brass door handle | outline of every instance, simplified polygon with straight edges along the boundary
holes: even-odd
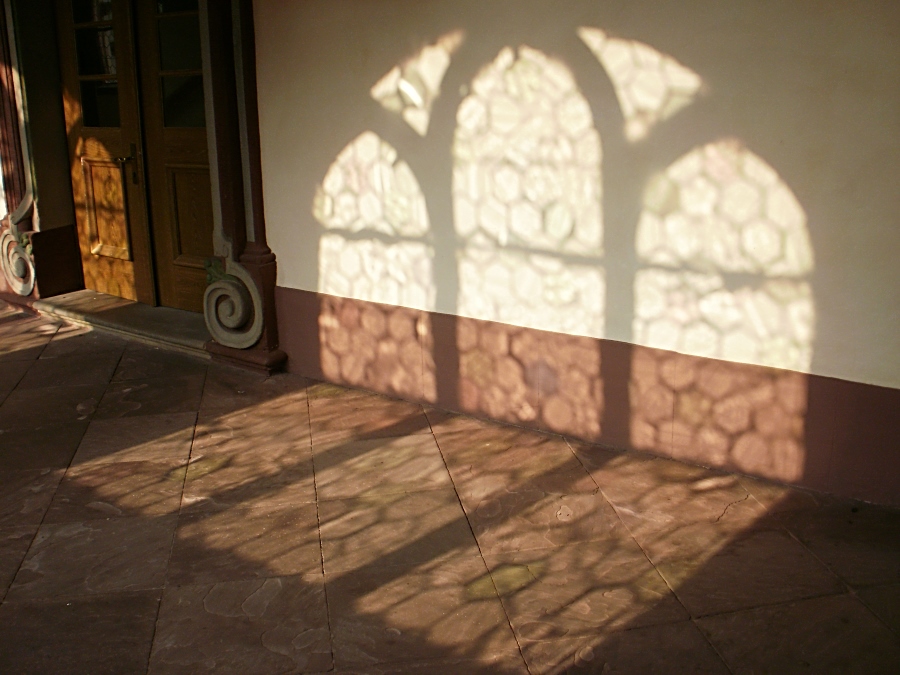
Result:
[[[132,143],[130,145],[130,154],[127,156],[123,156],[115,157],[112,159],[118,163],[123,164],[128,161],[135,159],[136,151],[136,144]]]

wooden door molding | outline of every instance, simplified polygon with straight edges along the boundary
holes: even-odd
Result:
[[[126,220],[127,206],[124,186],[125,182],[124,162],[120,158],[108,159],[93,159],[82,156],[81,161],[85,191],[87,223],[86,230],[90,250],[93,255],[129,261],[133,260],[131,249],[129,231]]]
[[[167,201],[172,218],[171,243],[175,264],[181,267],[198,269],[205,276],[206,261],[211,257],[212,241],[212,233],[200,224],[212,223],[212,211],[210,177],[210,167],[206,164],[182,163],[173,163],[166,166],[166,175]]]

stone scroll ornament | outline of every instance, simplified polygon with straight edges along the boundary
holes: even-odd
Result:
[[[204,295],[204,318],[208,329],[215,341],[224,346],[240,349],[250,348],[259,341],[263,331],[262,299],[256,286],[249,274],[242,266],[231,260],[222,261],[218,259],[208,259],[205,264],[208,285]]]
[[[35,268],[32,256],[32,245],[26,234],[19,231],[15,223],[11,222],[9,228],[0,234],[0,263],[5,279],[12,290],[19,295],[28,296],[33,292],[35,284]]]

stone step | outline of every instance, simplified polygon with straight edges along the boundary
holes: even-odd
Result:
[[[165,307],[155,307],[91,290],[81,290],[33,302],[32,308],[42,315],[92,327],[157,346],[166,347],[206,358],[210,356],[205,347],[211,337],[206,327],[202,314]]]

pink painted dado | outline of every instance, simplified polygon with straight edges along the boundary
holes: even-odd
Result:
[[[900,446],[896,434],[900,410],[900,390],[789,371],[692,356],[602,339],[579,337],[278,287],[276,298],[281,348],[287,353],[290,372],[512,424],[526,426],[609,447],[641,451],[877,503],[900,506]]]

